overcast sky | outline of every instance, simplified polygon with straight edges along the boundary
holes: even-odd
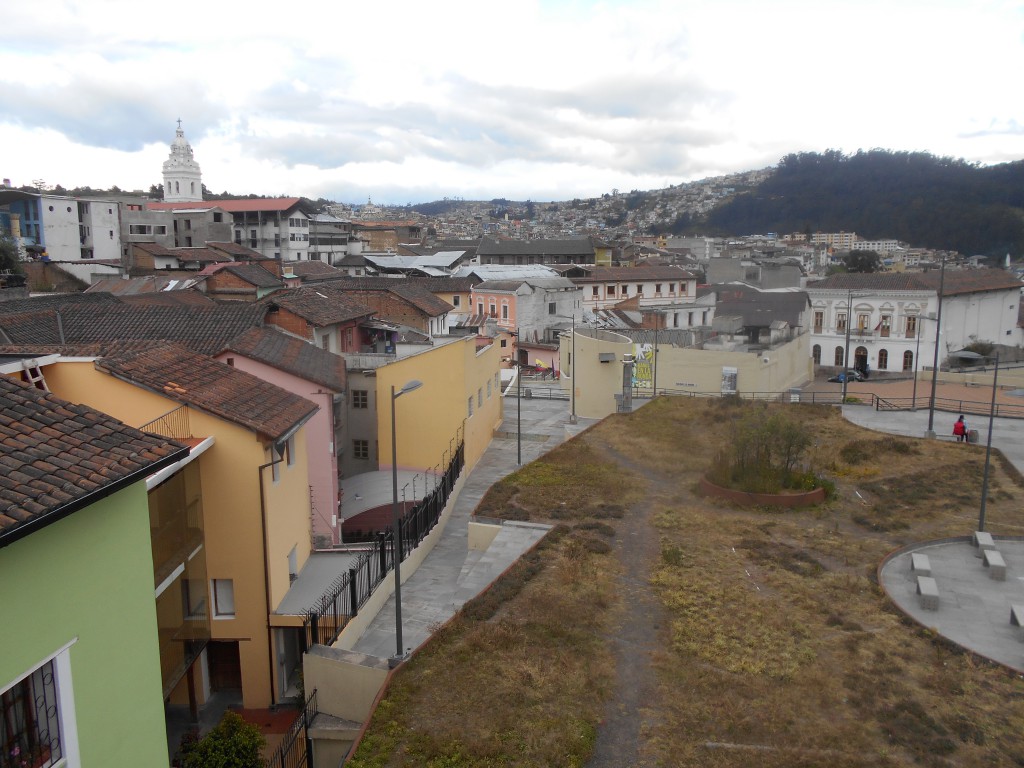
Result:
[[[95,0],[22,0],[0,4],[0,176],[19,186],[41,178],[50,185],[137,188],[158,184],[179,117],[210,191],[333,198],[338,201],[404,204],[446,197],[558,200],[667,185],[772,165],[788,152],[879,148],[928,151],[987,164],[1024,159],[1024,3],[993,0],[817,0],[806,2],[756,0],[435,2],[282,2]]]

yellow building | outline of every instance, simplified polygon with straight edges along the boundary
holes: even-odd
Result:
[[[391,468],[391,387],[397,392],[410,381],[422,381],[422,387],[396,400],[398,463],[401,468],[424,470],[438,465],[460,435],[465,443],[466,472],[470,470],[482,456],[502,418],[502,400],[500,396],[500,349],[491,339],[465,337],[401,359],[376,370],[376,401],[378,405],[378,429],[379,463],[382,470]]]
[[[205,538],[207,584],[195,587],[194,600],[208,600],[211,638],[205,652],[199,695],[208,690],[241,690],[244,707],[263,708],[279,701],[295,682],[294,675],[301,663],[295,642],[270,624],[290,623],[272,615],[311,552],[310,503],[304,426],[319,406],[246,373],[173,344],[154,345],[139,345],[103,356],[62,357],[42,369],[49,389],[66,400],[91,406],[136,427],[195,443],[212,438],[212,442],[197,460]]]

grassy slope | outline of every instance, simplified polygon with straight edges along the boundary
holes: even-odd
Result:
[[[736,766],[1019,765],[1024,759],[1024,688],[1014,675],[961,653],[901,617],[880,592],[873,574],[883,555],[907,542],[969,532],[977,513],[984,453],[980,448],[878,435],[845,423],[834,409],[806,406],[787,410],[815,436],[809,464],[836,480],[838,497],[819,509],[801,512],[737,510],[695,496],[694,486],[742,406],[725,401],[662,399],[631,415],[614,417],[496,485],[482,503],[481,514],[558,522],[557,534],[452,622],[398,674],[351,766],[584,766],[607,700],[616,698],[608,637],[622,613],[610,536],[631,535],[630,505],[648,504],[656,526],[639,532],[658,539],[661,553],[650,584],[671,618],[661,631],[668,653],[653,657],[660,687],[653,730],[645,734],[642,756],[648,765]],[[1021,533],[1020,484],[997,465],[990,486],[987,527],[995,533]]]

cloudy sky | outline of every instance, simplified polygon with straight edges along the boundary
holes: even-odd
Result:
[[[1024,159],[1024,3],[993,0],[777,0],[520,0],[505,4],[441,0],[279,3],[230,0],[2,2],[3,41],[0,48],[0,176],[19,186],[41,179],[50,185],[137,188],[158,184],[179,117],[202,169],[204,182],[213,192],[283,194],[402,204],[446,197],[558,200],[667,185],[771,165],[788,152],[879,148],[928,151],[987,164]]]

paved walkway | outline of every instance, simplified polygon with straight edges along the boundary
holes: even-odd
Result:
[[[960,539],[919,543],[891,555],[879,568],[880,583],[888,595],[907,615],[965,648],[1024,673],[1024,630],[1010,624],[1010,604],[1024,602],[1024,540],[1019,536],[993,536],[1006,564],[1006,581],[994,580],[971,543],[972,530],[965,530]],[[929,410],[905,411],[877,411],[868,405],[843,405],[843,416],[853,423],[882,432],[924,438],[929,424]],[[992,442],[1018,470],[1024,473],[1024,423],[1020,419],[996,419],[992,426]],[[928,556],[939,593],[938,610],[923,609],[917,591],[917,579],[910,567],[910,552],[923,552]],[[939,440],[950,440],[955,414],[935,411],[931,424]],[[975,416],[970,421],[970,428],[978,430],[980,449],[984,450],[989,434],[989,419]],[[869,390],[884,397],[887,384],[877,383]],[[973,387],[974,400],[983,400],[986,393]],[[975,447],[964,446],[964,450],[979,450]]]
[[[545,534],[548,527],[525,523],[506,523],[486,552],[470,552],[468,548],[468,523],[471,515],[490,486],[517,468],[517,458],[520,450],[523,465],[528,464],[566,439],[594,422],[581,419],[578,424],[569,424],[569,402],[562,400],[523,399],[521,416],[517,416],[515,398],[505,400],[505,419],[484,455],[471,472],[461,491],[439,542],[421,565],[402,586],[402,631],[405,650],[414,650],[424,643],[436,628],[451,617],[465,602],[479,594]],[[387,659],[396,653],[395,601],[393,595],[354,646],[354,651]],[[517,442],[517,423],[521,419],[522,440]]]

